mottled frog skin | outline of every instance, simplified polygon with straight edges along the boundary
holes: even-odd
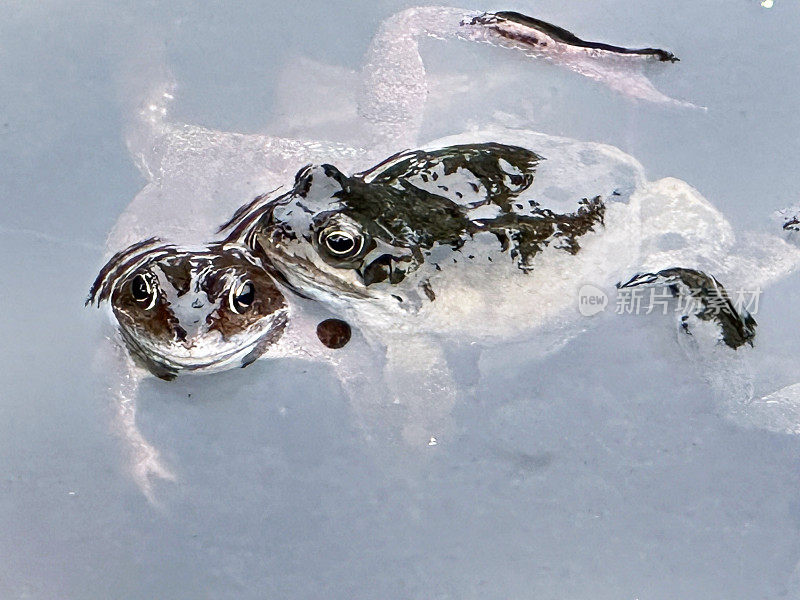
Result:
[[[460,144],[432,150],[403,152],[362,173],[347,176],[331,164],[304,168],[297,174],[292,191],[273,199],[260,197],[238,211],[222,230],[230,230],[228,242],[246,245],[295,292],[344,309],[344,313],[358,321],[360,310],[374,318],[374,312],[362,308],[365,302],[393,304],[407,312],[417,312],[424,303],[436,303],[438,289],[448,276],[459,278],[457,264],[488,266],[496,261],[503,277],[519,277],[533,288],[537,259],[546,251],[579,256],[583,237],[603,230],[607,202],[624,203],[619,189],[577,199],[571,212],[556,212],[546,204],[547,195],[535,187],[538,166],[546,160],[540,153],[518,146],[490,142],[479,144]],[[658,272],[639,274],[620,287],[670,285],[677,295],[690,294],[699,300],[698,318],[719,324],[721,340],[733,349],[752,341],[756,323],[746,312],[740,315],[715,277],[690,268],[674,265]],[[515,275],[502,268],[502,263],[513,264],[519,272]],[[580,164],[573,165],[577,181]]]
[[[278,341],[287,326],[288,308],[285,297],[247,248],[230,244],[210,245],[201,249],[181,248],[150,239],[136,245],[114,256],[98,276],[91,289],[87,304],[108,301],[118,324],[121,338],[134,360],[157,377],[168,380],[175,378],[179,372],[211,372],[247,366]]]
[[[478,256],[461,252],[467,242],[483,236],[495,239],[497,249],[522,270],[533,269],[533,258],[548,245],[575,254],[580,249],[579,238],[602,223],[605,207],[600,197],[581,199],[574,213],[558,214],[531,199],[521,197],[533,182],[540,155],[524,148],[488,142],[483,144],[458,145],[431,151],[402,152],[363,174],[346,176],[334,166],[307,167],[297,174],[293,191],[254,210],[247,206],[224,228],[233,227],[232,236],[265,254],[288,281],[305,280],[296,291],[319,287],[319,282],[331,281],[333,295],[370,296],[370,289],[381,283],[391,284],[392,293],[399,296],[407,285],[401,285],[427,263],[440,271],[440,263],[452,260],[492,260],[490,255]],[[421,286],[432,301],[434,294],[427,280],[411,282],[411,287]],[[437,252],[445,247],[454,252]]]

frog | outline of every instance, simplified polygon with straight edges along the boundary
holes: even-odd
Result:
[[[176,86],[171,80],[154,82],[125,138],[132,156],[147,182],[118,219],[107,240],[107,262],[90,293],[90,304],[110,305],[112,332],[106,337],[110,348],[104,353],[118,357],[115,379],[109,384],[132,455],[134,478],[151,500],[151,478],[173,478],[156,451],[141,435],[136,424],[136,396],[140,380],[149,374],[169,380],[183,373],[205,373],[249,365],[257,357],[295,355],[336,362],[350,322],[345,319],[304,319],[302,307],[308,300],[270,267],[256,276],[253,262],[263,262],[250,247],[230,241],[214,242],[218,225],[235,209],[267,190],[278,190],[303,164],[335,162],[339,167],[360,171],[405,148],[417,146],[429,84],[417,41],[422,38],[455,39],[506,47],[530,57],[542,59],[600,82],[630,98],[667,105],[689,106],[662,93],[652,85],[644,69],[651,64],[670,64],[678,60],[670,52],[653,48],[633,49],[586,41],[557,26],[512,12],[487,13],[448,7],[419,7],[402,11],[383,22],[371,43],[360,74],[353,122],[347,129],[358,142],[227,132],[176,122],[168,117]],[[164,298],[178,298],[182,288],[197,296],[214,287],[205,279],[217,253],[223,263],[232,257],[241,263],[221,276],[225,288],[207,301],[197,297],[183,305],[177,328],[175,311],[160,310],[160,326],[140,327],[135,320],[122,324],[132,313],[119,305],[126,297],[133,310],[146,309],[155,293],[157,307],[163,307]],[[252,331],[223,341],[219,329],[195,327],[196,340],[179,339],[187,324],[208,320],[210,304],[227,312],[228,322],[248,323]],[[442,407],[452,400],[452,383],[440,351],[425,343],[417,351],[430,357],[429,371],[440,375],[431,385],[442,391]],[[241,319],[232,308],[251,296],[262,289],[275,301],[258,319]],[[155,332],[170,336],[169,340],[140,339]],[[213,335],[219,344],[204,344],[203,335]],[[134,260],[136,269],[121,268],[122,261]],[[184,272],[179,279],[166,273],[176,269]]]
[[[705,324],[714,327],[713,342],[732,350],[752,344],[756,322],[745,310],[735,307],[720,281],[703,270],[710,265],[727,272],[734,237],[722,214],[685,183],[671,178],[648,183],[642,165],[613,147],[528,132],[495,130],[459,136],[458,143],[433,142],[428,149],[400,152],[350,177],[330,164],[300,168],[291,189],[283,194],[263,194],[239,208],[218,232],[228,235],[208,248],[245,248],[250,262],[259,264],[289,306],[303,300],[323,305],[340,319],[328,319],[339,329],[327,349],[346,346],[352,324],[385,361],[380,369],[392,399],[412,414],[403,435],[410,440],[440,439],[459,387],[453,382],[442,340],[466,337],[486,345],[532,335],[565,343],[583,328],[573,305],[580,285],[587,281],[626,289],[660,285],[677,296],[699,299],[693,310],[679,316],[679,332],[694,335]],[[363,380],[346,384],[357,412],[367,414],[377,398],[387,396]],[[336,362],[309,347],[307,334],[305,346],[281,355],[279,338],[271,338],[263,358],[297,355]],[[661,240],[679,235],[684,245],[663,250]],[[633,271],[633,277],[620,279],[622,274]],[[505,141],[476,142],[473,138]]]
[[[546,157],[524,147],[489,142],[401,152],[362,173],[348,176],[332,165],[308,166],[297,173],[292,191],[265,202],[260,198],[240,209],[220,231],[231,230],[227,241],[248,245],[297,292],[338,307],[354,320],[364,311],[374,320],[374,310],[364,310],[364,301],[379,306],[397,306],[401,312],[418,312],[423,303],[435,303],[439,287],[448,285],[444,280],[457,262],[486,265],[505,260],[529,277],[528,285],[539,286],[534,273],[539,255],[549,250],[578,256],[582,238],[604,228],[608,200],[622,202],[622,192],[581,197],[571,209],[555,208],[547,190],[557,184],[546,180],[542,186],[536,180],[537,168]],[[659,285],[668,287],[677,295],[689,295],[698,300],[694,315],[682,314],[682,327],[688,332],[690,316],[718,324],[720,341],[733,349],[753,342],[756,323],[751,315],[737,311],[724,287],[713,276],[691,268],[671,266],[654,273],[640,273],[616,287],[622,289]],[[380,322],[398,323],[388,314]]]
[[[294,185],[287,193],[261,196],[239,209],[220,229],[227,242],[247,245],[289,288],[331,308],[387,354],[384,378],[391,385],[393,399],[423,415],[406,432],[410,438],[423,439],[420,423],[441,422],[453,401],[443,400],[443,391],[455,387],[447,380],[449,371],[440,340],[470,339],[486,346],[536,335],[545,352],[565,344],[583,328],[573,303],[587,282],[624,291],[640,288],[662,288],[686,308],[677,314],[678,330],[700,342],[689,354],[693,362],[702,363],[706,356],[723,357],[726,352],[753,345],[757,321],[744,309],[737,306],[713,272],[731,272],[732,229],[720,212],[688,185],[672,178],[649,183],[639,162],[615,148],[529,132],[493,130],[448,138],[417,150],[400,152],[361,172],[349,176],[331,164],[308,166],[297,172]],[[437,401],[431,401],[431,387],[436,390]]]
[[[173,380],[179,372],[215,372],[236,366],[244,367],[256,360],[266,348],[276,344],[285,331],[289,318],[286,297],[246,247],[232,245],[210,245],[201,249],[181,247],[148,239],[113,256],[92,285],[87,303],[109,302],[122,340],[136,362],[160,379]]]

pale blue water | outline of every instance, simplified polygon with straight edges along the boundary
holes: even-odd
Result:
[[[160,484],[161,507],[153,508],[128,476],[125,451],[112,430],[111,409],[93,365],[102,330],[102,315],[81,305],[101,260],[106,233],[144,182],[127,154],[122,133],[141,87],[165,65],[179,85],[174,114],[183,121],[244,133],[278,128],[292,103],[274,102],[283,67],[298,57],[354,69],[381,19],[411,3],[385,2],[244,2],[228,7],[181,2],[9,2],[0,9],[0,239],[2,247],[0,425],[0,598],[418,598],[743,599],[800,597],[800,438],[735,426],[725,419],[706,384],[687,365],[666,324],[609,319],[547,359],[535,359],[516,347],[491,353],[480,376],[472,371],[470,347],[451,349],[463,388],[454,412],[457,434],[447,443],[415,452],[396,442],[365,441],[337,382],[326,368],[288,361],[169,384],[148,380],[142,391],[141,429],[179,472],[179,482]],[[799,200],[800,68],[794,47],[800,23],[800,3],[780,0],[769,10],[755,1],[521,2],[473,8],[518,10],[564,26],[584,37],[628,45],[659,45],[674,51],[682,60],[654,77],[659,90],[709,108],[704,112],[637,104],[567,72],[541,67],[485,46],[425,41],[421,47],[433,78],[455,72],[470,80],[501,70],[516,82],[502,89],[470,89],[449,106],[429,108],[422,138],[431,139],[486,119],[620,147],[644,163],[650,178],[677,176],[699,189],[741,231],[775,228],[769,214]],[[796,328],[800,281],[797,274],[765,290],[752,364],[758,396],[800,380]]]

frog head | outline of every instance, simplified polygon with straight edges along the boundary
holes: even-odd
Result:
[[[87,305],[108,302],[122,338],[135,361],[162,379],[173,379],[181,372],[208,372],[248,366],[281,337],[288,322],[288,306],[285,298],[273,279],[246,248],[233,244],[215,244],[199,248],[181,248],[151,239],[134,245],[114,255],[102,269],[90,290]]]
[[[407,265],[412,258],[414,243],[401,215],[391,221],[396,230],[386,228],[387,212],[392,203],[382,186],[369,186],[356,177],[348,177],[332,165],[306,166],[297,173],[294,186],[289,192],[275,198],[258,198],[250,205],[242,208],[222,230],[227,230],[227,241],[240,244],[252,249],[266,264],[270,265],[296,293],[318,299],[331,292],[342,298],[368,298],[372,293],[366,288],[373,282],[372,265]]]
[[[250,248],[278,271],[295,291],[318,298],[332,295],[348,298],[376,297],[387,284],[392,286],[391,295],[398,297],[408,275],[416,271],[437,252],[442,258],[459,249],[476,234],[497,229],[503,237],[509,228],[504,221],[496,227],[485,217],[496,218],[516,212],[515,198],[529,188],[541,157],[527,149],[494,143],[450,146],[434,150],[405,151],[392,156],[367,171],[348,176],[332,165],[307,166],[298,172],[292,190],[278,197],[262,196],[240,209],[220,230],[228,234],[227,240]]]

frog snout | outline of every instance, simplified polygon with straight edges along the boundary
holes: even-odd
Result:
[[[192,350],[200,342],[202,337],[198,331],[191,332],[185,339],[181,341],[181,345],[188,350]]]
[[[191,323],[187,329],[187,336],[180,343],[187,349],[191,349],[195,347],[201,339],[202,335],[199,327],[195,323]]]

